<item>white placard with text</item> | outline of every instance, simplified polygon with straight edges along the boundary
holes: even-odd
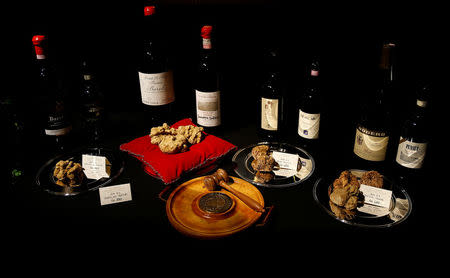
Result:
[[[360,189],[364,196],[364,203],[373,205],[381,207],[388,208],[390,207],[392,195],[392,191],[367,185],[361,184]]]
[[[298,167],[299,157],[297,154],[293,154],[281,152],[273,151],[272,156],[274,159],[282,169],[285,169],[297,171]]]
[[[133,200],[132,199],[130,184],[128,182],[127,184],[123,184],[99,188],[100,202],[102,206],[117,203],[129,201]]]
[[[87,155],[83,154],[82,157],[82,167],[84,171],[84,173],[88,179],[93,179],[97,180],[103,178],[107,178],[110,176],[107,171],[107,166],[109,165],[109,161],[105,157],[101,156]]]

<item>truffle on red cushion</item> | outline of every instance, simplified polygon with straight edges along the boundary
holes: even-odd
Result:
[[[183,175],[190,172],[207,166],[212,164],[230,152],[236,150],[236,146],[220,138],[213,135],[204,133],[204,137],[201,142],[190,146],[188,151],[174,154],[165,154],[160,150],[158,145],[151,143],[151,137],[148,135],[137,138],[120,146],[120,150],[124,151],[139,159],[143,164],[145,171],[152,176],[161,179],[166,185],[177,181]],[[170,126],[176,129],[180,126],[191,125],[195,125],[191,119],[183,119]]]

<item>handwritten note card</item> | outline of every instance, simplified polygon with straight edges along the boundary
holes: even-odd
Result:
[[[272,156],[276,162],[277,162],[280,167],[280,169],[274,170],[274,173],[279,176],[285,176],[287,177],[292,176],[296,174],[298,169],[299,157],[297,154],[293,154],[281,152],[273,151]]]
[[[297,171],[298,161],[298,155],[296,154],[279,152],[275,151],[273,153],[272,151],[272,156],[281,168],[286,169],[293,170]]]
[[[129,201],[133,200],[132,199],[130,185],[129,183],[125,184],[111,186],[99,188],[100,200],[102,206],[117,203]]]
[[[361,184],[360,189],[364,196],[364,202],[367,204],[375,205],[380,207],[389,208],[391,203],[392,191],[384,189]]]
[[[107,166],[110,164],[106,157],[100,156],[88,155],[84,155],[83,153],[82,158],[82,165],[85,174],[88,179],[94,179],[98,180],[104,177],[108,179],[109,175],[107,171]]]

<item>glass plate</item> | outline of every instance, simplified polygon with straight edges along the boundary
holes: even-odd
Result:
[[[268,142],[262,142],[257,144],[251,145],[241,149],[236,152],[232,159],[234,166],[234,170],[239,177],[255,185],[264,187],[277,188],[283,188],[297,185],[307,180],[313,173],[315,169],[315,161],[311,155],[303,149],[286,143]],[[264,183],[255,182],[254,179],[256,172],[251,165],[253,158],[251,152],[254,147],[260,145],[269,145],[269,151],[275,151],[292,154],[298,154],[302,167],[294,174],[287,172],[283,175],[276,175],[270,182]],[[282,171],[275,171],[276,174]]]
[[[387,177],[383,176],[383,188],[393,191],[389,208],[384,208],[368,204],[359,205],[355,210],[349,211],[337,206],[330,202],[329,191],[331,195],[332,189],[332,184],[335,179],[339,177],[340,173],[320,178],[317,180],[313,188],[313,195],[316,202],[331,216],[337,220],[347,224],[363,227],[389,227],[400,223],[407,219],[411,212],[412,208],[412,203],[410,198],[406,191]],[[366,170],[350,169],[350,171],[359,179]]]
[[[71,196],[90,191],[95,190],[110,183],[118,177],[122,172],[124,168],[124,162],[121,156],[118,152],[102,148],[97,148],[87,148],[54,157],[45,163],[39,170],[36,176],[36,184],[44,190],[51,194],[63,196]],[[110,168],[110,177],[98,179],[98,180],[85,178],[81,185],[75,187],[63,186],[57,185],[53,173],[56,163],[62,160],[69,160],[82,164],[82,154],[102,156],[106,157],[110,164],[106,165]]]

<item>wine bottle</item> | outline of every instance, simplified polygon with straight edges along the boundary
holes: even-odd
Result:
[[[381,88],[376,89],[374,93],[370,95],[366,102],[362,108],[360,119],[357,125],[353,151],[357,165],[360,168],[370,170],[384,170],[386,156],[389,140],[389,125],[390,117],[385,98],[385,89],[381,85]]]
[[[160,125],[164,122],[170,122],[172,109],[175,99],[173,80],[173,73],[169,68],[169,64],[162,37],[160,33],[156,15],[156,10],[155,6],[144,6],[144,21],[145,27],[143,39],[144,43],[142,56],[138,70],[142,103],[144,107],[145,113],[150,121],[152,126]]]
[[[385,104],[389,114],[390,128],[390,138],[398,138],[402,119],[401,121],[402,116],[401,109],[397,108],[404,106],[403,101],[404,97],[400,88],[398,66],[397,58],[398,54],[398,45],[391,41],[387,41],[382,44],[379,66],[378,68],[379,74],[379,82],[381,82],[385,93]],[[386,160],[392,161],[396,151],[396,144],[389,144],[388,147]]]
[[[82,125],[85,136],[90,143],[98,143],[102,141],[104,137],[105,106],[103,93],[99,87],[99,85],[95,78],[94,71],[91,65],[86,58],[81,62],[81,73],[82,77],[81,82],[80,100],[81,104],[81,113]]]
[[[212,41],[212,25],[204,25],[201,29],[202,44],[199,61],[196,74],[195,82],[196,106],[197,124],[206,128],[207,132],[215,132],[221,124],[221,98],[219,84],[219,78],[217,68],[216,54],[213,48]]]
[[[57,151],[61,151],[67,148],[69,143],[69,135],[72,127],[66,105],[61,80],[56,77],[56,73],[50,64],[48,59],[48,55],[46,51],[47,47],[47,39],[45,35],[35,35],[32,39],[36,55],[36,61],[38,72],[38,86],[37,86],[42,103],[40,105],[45,109],[42,111],[44,126],[43,130],[45,141],[45,143],[50,150]]]
[[[264,80],[260,88],[259,101],[259,134],[261,139],[271,141],[279,140],[283,131],[284,119],[284,94],[285,96],[284,87],[282,82],[281,69],[281,63],[278,51],[276,50],[271,50],[266,54],[265,61]]]
[[[307,80],[306,88],[300,97],[298,105],[298,130],[297,132],[300,138],[301,144],[305,147],[313,147],[317,142],[319,138],[319,134],[321,111],[321,97],[319,81],[319,64],[318,60],[314,60],[311,64],[310,71],[310,75]]]
[[[409,175],[415,173],[423,167],[427,149],[428,139],[428,134],[426,118],[431,89],[429,85],[427,84],[420,88],[417,97],[415,108],[411,116],[403,122],[395,161],[399,167],[400,175]]]

